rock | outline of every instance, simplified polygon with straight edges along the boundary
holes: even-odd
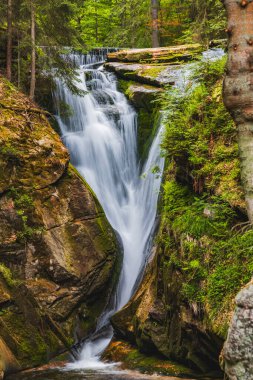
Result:
[[[153,141],[155,135],[160,125],[160,112],[155,101],[161,95],[163,90],[161,88],[147,85],[141,85],[137,82],[127,81],[121,79],[118,81],[120,90],[124,93],[135,108],[137,112],[138,116],[138,127],[137,131],[138,137],[138,150],[140,157],[141,162],[144,162],[147,156],[150,147]]]
[[[144,109],[148,112],[153,111],[151,110],[155,107],[153,103],[158,97],[162,92],[162,89],[160,88],[145,85],[131,84],[128,88],[126,95],[136,108],[140,109]]]
[[[192,370],[181,365],[177,363],[173,362],[161,357],[153,355],[145,355],[140,352],[137,348],[123,341],[117,340],[113,340],[108,347],[103,355],[103,359],[112,362],[120,363],[120,368],[125,369],[139,370],[142,373],[155,375],[156,379],[160,375],[169,376],[168,380],[175,380],[179,378],[195,378],[195,374]]]
[[[0,348],[0,362],[6,373],[40,365],[63,353],[75,355],[72,345],[84,338],[95,328],[96,320],[108,301],[112,287],[117,277],[118,259],[118,248],[115,236],[95,195],[78,173],[69,163],[69,156],[59,137],[50,126],[43,111],[39,109],[0,76],[0,266],[0,341],[4,350]]]
[[[37,107],[29,103],[26,97],[15,90],[8,82],[1,78],[0,85],[0,155],[0,194],[12,187],[19,186],[26,188],[31,188],[40,189],[56,182],[66,170],[69,160],[69,156],[67,150],[60,142],[59,137],[53,129],[44,127],[48,125],[43,111],[33,112],[28,110]],[[42,133],[44,128],[46,133]]]
[[[170,360],[175,360],[180,362],[205,374],[210,374],[221,375],[218,360],[223,341],[210,330],[205,325],[193,312],[190,307],[181,303],[180,298],[180,289],[183,280],[180,273],[173,268],[168,268],[166,274],[161,264],[164,252],[157,246],[155,256],[147,268],[144,278],[139,288],[136,293],[125,307],[112,317],[112,323],[116,332],[116,336],[137,345],[140,351],[148,355],[156,353],[162,355]]]
[[[167,85],[174,85],[176,78],[181,75],[182,76],[181,70],[181,66],[169,65],[155,65],[157,64],[150,65],[137,63],[133,64],[132,63],[114,62],[108,62],[104,64],[105,69],[109,71],[114,72],[119,78],[127,80],[136,81],[139,85],[142,84],[152,86],[156,89],[158,87],[163,87]]]
[[[228,334],[228,336],[223,349],[222,356],[223,368],[230,380],[250,380],[253,376],[253,300],[253,280],[247,286],[240,291],[236,298],[236,308],[233,315]]]
[[[120,62],[108,62],[104,64],[106,70],[114,72],[117,76],[123,79],[129,80],[133,80],[140,83],[150,85],[156,86],[160,87],[166,84],[171,84],[166,79],[167,66],[161,66],[142,64],[134,64],[128,63],[128,64]],[[175,82],[171,82],[172,85]]]
[[[148,63],[152,62],[159,63],[166,63],[187,61],[192,59],[204,49],[200,44],[191,44],[187,45],[183,45],[157,48],[137,49],[120,50],[116,52],[108,54],[108,62],[116,62],[120,61],[125,62],[139,62]]]

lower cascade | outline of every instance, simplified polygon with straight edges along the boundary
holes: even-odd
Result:
[[[70,365],[75,368],[85,368],[103,366],[100,357],[112,338],[113,332],[109,322],[110,317],[127,303],[131,297],[139,281],[149,255],[157,209],[157,205],[164,163],[164,159],[161,154],[160,144],[162,131],[162,122],[158,132],[152,143],[147,159],[143,166],[139,162],[137,147],[137,115],[135,111],[129,104],[124,95],[117,90],[117,82],[114,75],[105,71],[100,64],[99,68],[93,58],[92,64],[80,62],[76,85],[85,95],[74,95],[60,79],[56,79],[57,86],[54,95],[57,118],[60,126],[63,141],[69,150],[72,162],[97,195],[109,221],[119,236],[123,251],[123,259],[121,272],[116,291],[109,305],[98,321],[96,331],[84,344],[78,361]],[[62,104],[66,104],[71,108],[68,114],[62,111]],[[96,62],[101,62],[101,58],[98,54]]]

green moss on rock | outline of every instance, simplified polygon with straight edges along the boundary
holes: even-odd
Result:
[[[124,369],[134,369],[140,371],[141,373],[156,374],[167,376],[174,376],[182,378],[185,377],[191,377],[197,374],[193,372],[193,371],[177,363],[170,361],[158,356],[145,355],[139,351],[136,347],[132,346],[128,343],[121,341],[113,341],[107,349],[103,356],[105,360],[108,360],[114,362],[122,362],[121,367]]]
[[[138,124],[138,149],[139,155],[141,162],[144,162],[147,157],[149,149],[156,134],[160,124],[160,114],[158,105],[157,100],[161,97],[162,90],[153,86],[145,85],[140,85],[139,83],[131,81],[126,81],[122,79],[119,79],[118,84],[120,90],[124,93],[135,108],[137,112],[138,116],[137,122]]]

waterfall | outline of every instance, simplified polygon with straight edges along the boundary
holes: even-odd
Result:
[[[60,79],[56,79],[57,88],[54,95],[58,121],[62,134],[62,138],[70,152],[72,162],[94,191],[102,205],[108,219],[120,238],[123,249],[123,264],[116,292],[112,301],[100,318],[95,332],[84,344],[79,361],[72,364],[70,368],[97,368],[105,365],[100,360],[101,353],[105,350],[113,335],[109,322],[110,317],[128,302],[137,286],[149,255],[157,209],[157,204],[164,164],[160,149],[161,136],[163,128],[162,124],[152,144],[146,161],[142,168],[139,162],[137,147],[137,116],[135,111],[130,105],[124,95],[117,90],[117,82],[114,75],[103,70],[101,63],[105,57],[101,51],[84,57],[73,54],[71,58],[75,63],[79,65],[77,87],[86,94],[82,96],[73,95]],[[191,63],[186,65],[170,67],[168,75],[173,77],[175,81],[175,87],[179,90],[179,94],[184,94],[190,82],[194,85],[194,81],[191,77],[193,68],[199,63]],[[222,57],[224,53],[223,49],[211,49],[203,53],[202,62],[216,60]],[[61,111],[62,103],[69,104],[71,112],[67,113]]]
[[[123,259],[122,268],[116,292],[110,305],[100,318],[95,334],[84,344],[79,362],[73,364],[74,367],[90,367],[102,365],[99,361],[99,357],[111,340],[113,333],[109,323],[110,316],[125,305],[131,298],[149,255],[149,249],[157,211],[157,205],[164,163],[160,150],[160,145],[162,126],[155,137],[145,164],[141,167],[139,161],[137,149],[137,114],[124,95],[117,90],[117,82],[114,74],[104,71],[102,66],[96,67],[104,57],[100,55],[85,58],[75,55],[71,58],[79,65],[77,87],[86,94],[82,96],[72,94],[60,79],[56,79],[57,86],[54,96],[57,117],[62,134],[62,138],[70,153],[71,161],[95,192],[103,208],[110,223],[120,237],[123,250]],[[71,108],[69,113],[63,112],[61,107],[65,102]]]

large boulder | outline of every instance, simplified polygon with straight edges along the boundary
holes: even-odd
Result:
[[[69,352],[75,356],[72,345],[87,336],[95,327],[97,318],[105,307],[117,275],[118,249],[114,233],[109,224],[101,207],[92,191],[78,173],[69,163],[69,156],[59,137],[49,124],[44,112],[2,78],[0,78],[0,251],[0,371],[10,372],[44,363],[62,353]]]
[[[222,357],[223,367],[230,380],[249,380],[253,378],[253,280],[247,286],[240,291],[236,298],[236,306],[229,330],[227,339],[223,348]]]

